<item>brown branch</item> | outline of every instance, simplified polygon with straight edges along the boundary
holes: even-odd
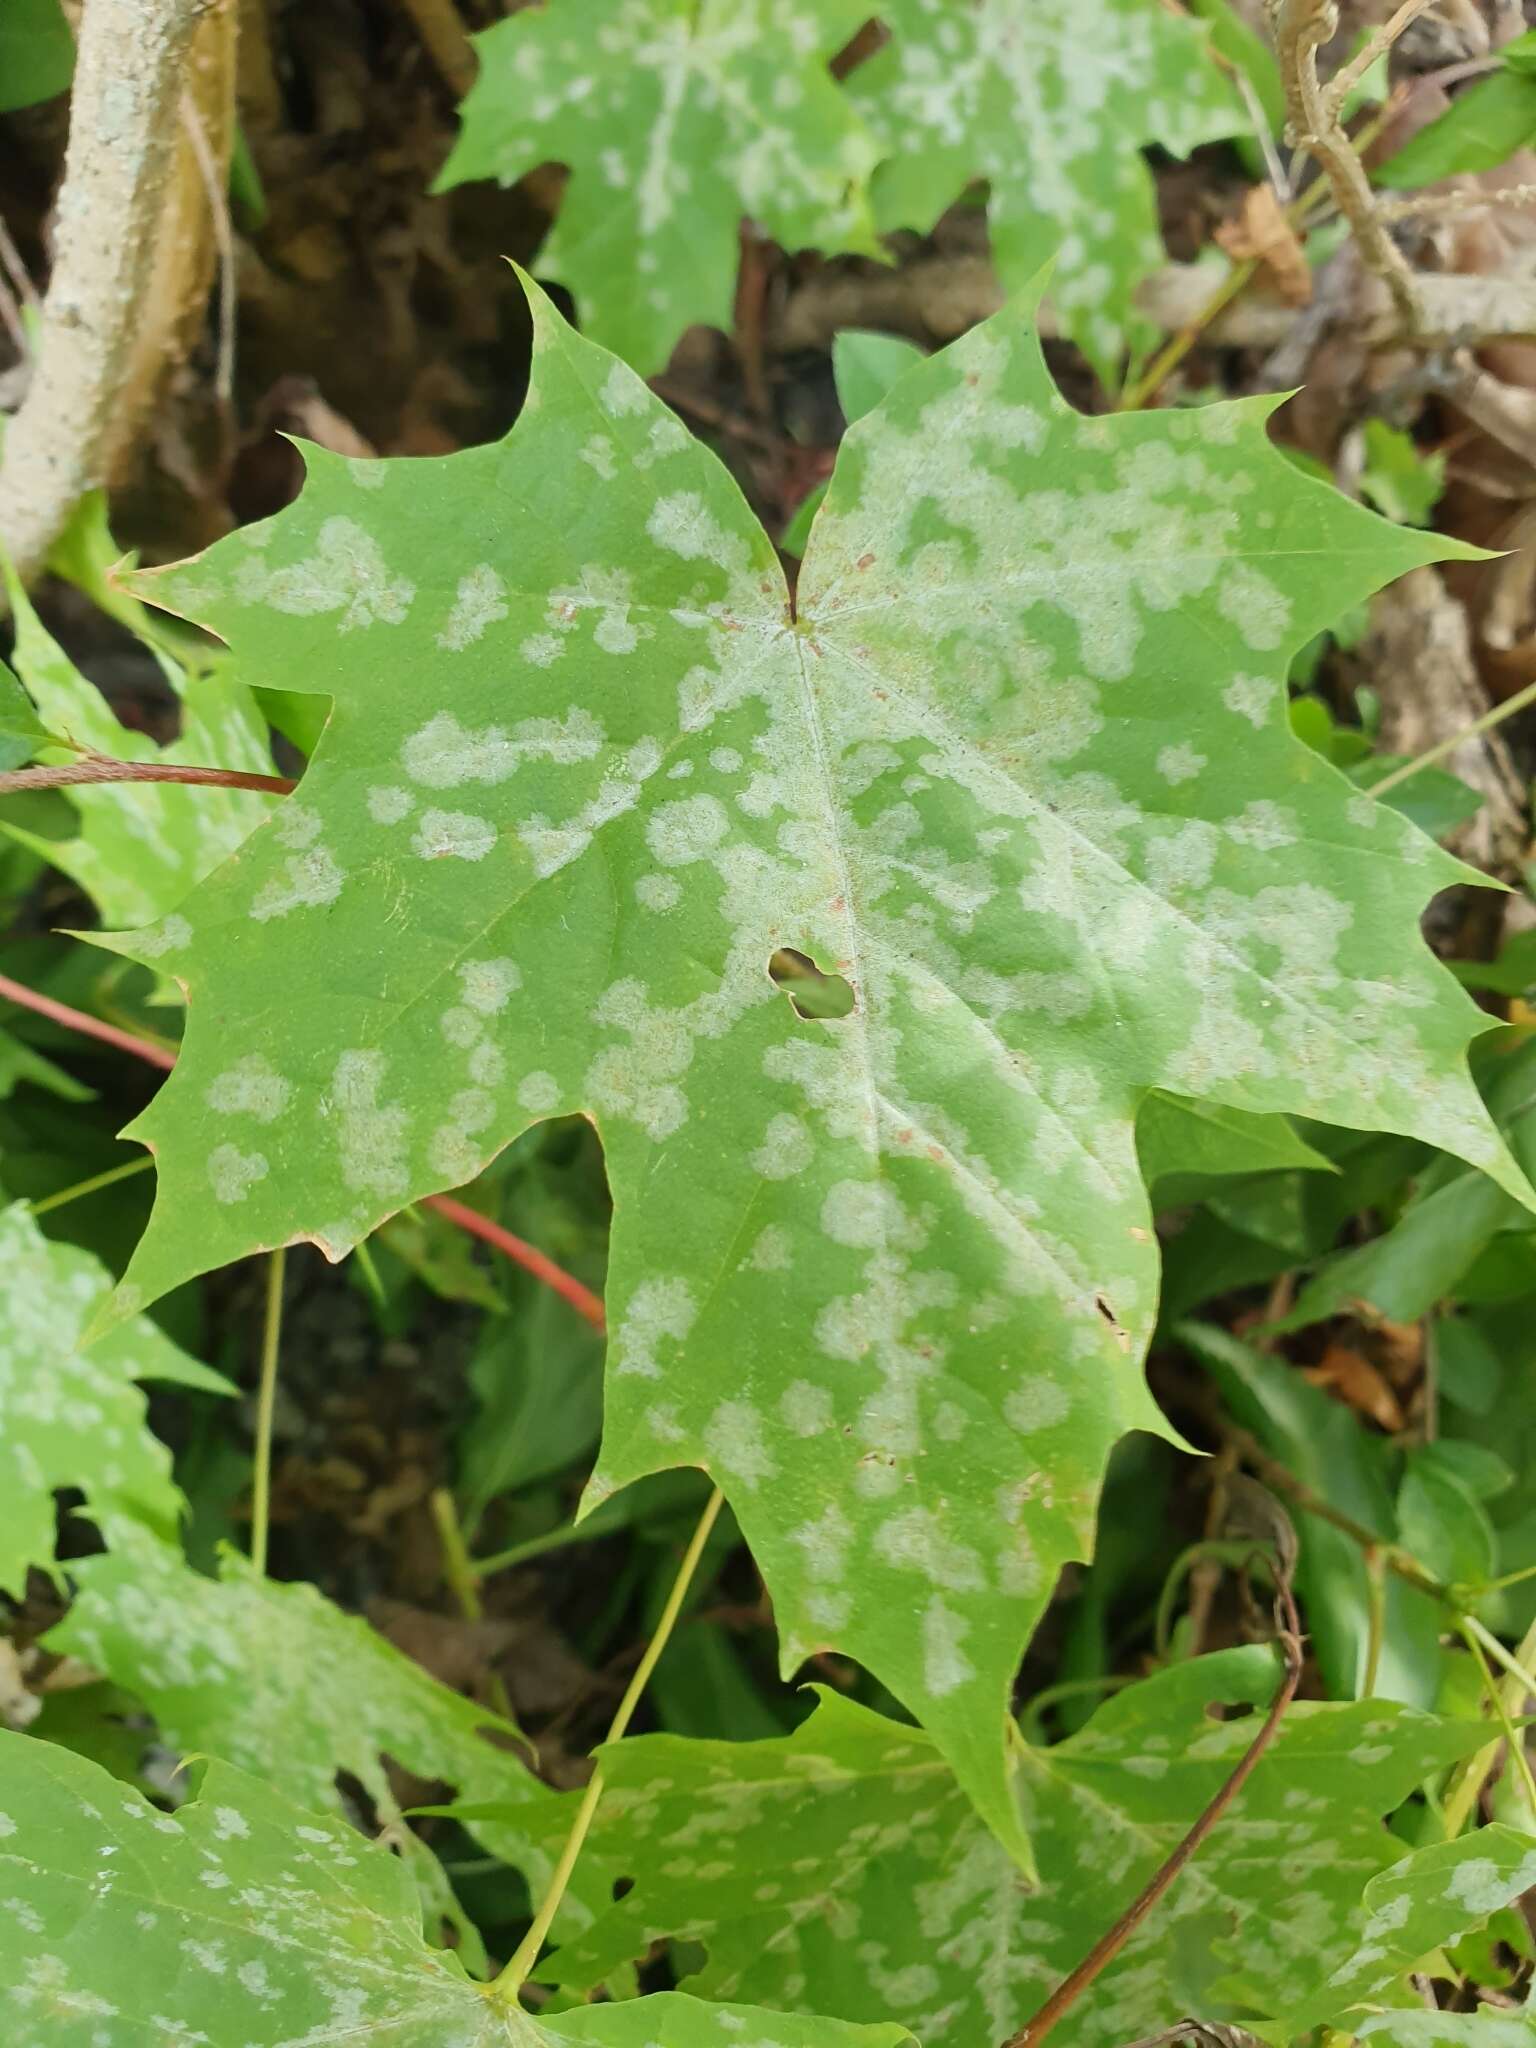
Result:
[[[1283,1677],[1261,1727],[1223,1785],[1133,1903],[1046,2000],[1036,2013],[1003,2044],[1003,2048],[1036,2048],[1119,1953],[1198,1852],[1230,1808],[1277,1735],[1285,1713],[1295,1695],[1302,1672],[1301,1626],[1283,1560],[1275,1557],[1278,1631],[1277,1638],[1285,1663]]]
[[[160,783],[231,788],[287,796],[298,786],[293,778],[163,761],[135,762],[93,756],[80,761],[0,773],[0,797],[44,788],[129,783]]]
[[[547,1256],[496,1223],[447,1195],[430,1195],[423,1202],[447,1220],[484,1240],[552,1289],[599,1329],[606,1327],[602,1301]],[[166,1072],[176,1064],[175,1051],[120,1029],[0,974],[0,997],[65,1027],[110,1045]]]
[[[1317,50],[1331,38],[1337,26],[1337,0],[1270,0],[1275,43],[1289,112],[1288,133],[1295,147],[1314,156],[1328,181],[1337,206],[1348,223],[1365,264],[1387,286],[1405,337],[1416,338],[1424,325],[1416,278],[1376,209],[1374,197],[1359,155],[1340,124],[1338,99],[1318,81]],[[1410,0],[1387,26],[1395,36],[1419,8],[1418,0]],[[1391,35],[1374,54],[1390,46]]]

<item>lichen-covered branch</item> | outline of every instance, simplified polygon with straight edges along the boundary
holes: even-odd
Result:
[[[0,469],[0,537],[23,579],[36,573],[82,494],[105,480],[115,434],[118,402],[154,264],[160,215],[179,132],[177,111],[188,45],[201,11],[201,0],[84,0],[68,142],[56,217],[52,274],[44,304],[37,366],[24,401],[10,425]]]

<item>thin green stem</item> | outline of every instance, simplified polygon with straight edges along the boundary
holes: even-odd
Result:
[[[478,1625],[484,1613],[477,1570],[468,1552],[454,1496],[450,1488],[438,1487],[432,1492],[429,1504],[440,1545],[445,1580],[465,1620]],[[489,1695],[492,1705],[508,1722],[514,1719],[510,1698],[500,1674],[492,1670],[489,1675]]]
[[[1476,1661],[1485,1691],[1501,1727],[1511,1762],[1520,1775],[1531,1814],[1536,1817],[1536,1786],[1522,1736],[1515,1729],[1503,1689],[1494,1679],[1484,1652],[1485,1647],[1492,1644],[1502,1652],[1502,1647],[1472,1617],[1463,1617],[1458,1625],[1459,1631]]]
[[[152,1155],[146,1155],[89,1177],[51,1195],[31,1202],[28,1206],[32,1215],[37,1217],[150,1169],[154,1163]]]
[[[251,1562],[260,1575],[266,1574],[270,1515],[272,1444],[278,1357],[281,1337],[285,1249],[279,1246],[269,1254],[255,1434],[255,1456],[252,1493]]]
[[[1179,1594],[1187,1577],[1195,1565],[1207,1560],[1225,1565],[1240,1566],[1253,1557],[1253,1545],[1208,1538],[1189,1545],[1175,1560],[1166,1577],[1159,1600],[1154,1627],[1155,1652],[1160,1661],[1166,1659],[1172,1638],[1174,1614]]]
[[[482,1581],[496,1574],[570,1545],[591,1540],[608,1532],[602,1527],[593,1528],[588,1521],[578,1524],[564,1523],[540,1536],[529,1539],[486,1557],[470,1561],[477,1580]]]
[[[1026,1755],[1032,1747],[1044,1746],[1044,1716],[1053,1705],[1076,1698],[1098,1697],[1134,1682],[1129,1675],[1106,1675],[1060,1682],[1044,1689],[1028,1701],[1017,1724],[1010,1718],[1006,1726]]]
[[[1450,1782],[1442,1811],[1445,1838],[1449,1840],[1458,1837],[1474,1809],[1497,1759],[1499,1743],[1495,1740],[1464,1762]],[[1521,1675],[1504,1681],[1500,1702],[1507,1715],[1521,1705],[1532,1685],[1526,1671],[1536,1653],[1536,1623],[1527,1632],[1512,1660]],[[1499,1644],[1501,1657],[1507,1654]]]
[[[1452,753],[1465,743],[1496,727],[1521,710],[1536,702],[1535,681],[1450,736],[1399,767],[1368,787],[1368,793],[1377,798]]]
[[[1515,1585],[1526,1582],[1536,1577],[1536,1563],[1478,1584],[1473,1589],[1478,1597],[1504,1590]]]
[[[361,1240],[354,1248],[354,1254],[368,1290],[377,1307],[382,1311],[387,1307],[387,1299],[376,1263],[365,1239]]]
[[[1526,1667],[1521,1659],[1509,1652],[1494,1633],[1472,1615],[1463,1615],[1458,1622],[1464,1633],[1470,1631],[1488,1654],[1512,1678],[1520,1683],[1528,1694],[1536,1695],[1536,1679]]]
[[[593,1772],[548,1885],[529,1930],[503,1970],[485,1990],[487,1996],[507,2004],[514,2004],[536,1961],[560,1905],[595,1816],[602,1793],[604,1778],[601,1762]],[[652,1636],[615,1713],[605,1743],[618,1742],[626,1732],[639,1701],[672,1634],[711,1533],[723,1505],[723,1496],[716,1486],[705,1505]]]
[[[1365,1667],[1361,1684],[1360,1698],[1368,1700],[1374,1696],[1379,1678],[1386,1626],[1386,1579],[1387,1559],[1381,1548],[1373,1547],[1365,1556],[1368,1599],[1368,1629]]]

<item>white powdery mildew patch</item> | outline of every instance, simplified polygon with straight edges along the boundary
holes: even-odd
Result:
[[[971,1682],[976,1676],[976,1669],[962,1647],[971,1631],[970,1621],[936,1594],[924,1609],[921,1626],[925,1685],[934,1699],[942,1699]]]
[[[276,1072],[263,1055],[252,1053],[212,1080],[205,1092],[205,1099],[210,1107],[222,1114],[247,1115],[263,1123],[270,1123],[282,1114],[292,1097],[292,1084]]]
[[[134,952],[148,960],[157,960],[167,954],[183,950],[192,938],[192,929],[186,918],[179,914],[171,914],[153,929],[134,935]]]
[[[409,779],[421,787],[440,790],[474,784],[493,786],[507,781],[525,761],[538,759],[567,765],[592,758],[603,746],[604,729],[592,714],[578,707],[561,718],[537,717],[525,719],[510,729],[495,724],[478,730],[467,728],[451,713],[438,713],[406,740],[401,749],[401,762]]]
[[[408,1184],[407,1146],[412,1116],[405,1106],[381,1101],[387,1063],[383,1053],[369,1048],[344,1051],[337,1060],[328,1097],[321,1098],[320,1113],[334,1123],[342,1179],[348,1188],[370,1196],[402,1196]]]
[[[454,605],[437,636],[437,645],[449,651],[459,651],[480,639],[490,627],[508,616],[505,581],[487,564],[482,564],[460,579]]]
[[[279,843],[294,850],[283,863],[281,873],[268,878],[251,899],[250,916],[262,923],[303,908],[324,908],[340,896],[347,874],[333,855],[319,840],[324,824],[318,813],[291,797],[280,808],[268,829]]]
[[[755,1404],[740,1398],[719,1403],[703,1430],[703,1441],[713,1468],[752,1491],[780,1469],[770,1450],[761,1413]]]
[[[674,1346],[681,1346],[689,1336],[698,1310],[691,1286],[680,1277],[650,1276],[639,1283],[626,1303],[611,1342],[612,1371],[656,1380],[663,1375],[663,1351],[670,1362]]]
[[[399,625],[406,617],[416,594],[413,582],[390,571],[377,540],[355,520],[337,515],[324,520],[319,530],[314,553],[306,560],[273,570],[260,554],[251,553],[236,576],[236,594],[248,604],[264,604],[289,615],[308,616],[340,612],[337,630],[343,633],[377,624]]]
[[[207,1166],[208,1179],[216,1200],[223,1205],[232,1205],[245,1201],[253,1185],[267,1178],[270,1169],[268,1159],[259,1152],[244,1153],[235,1145],[226,1143],[215,1147],[208,1155]]]
[[[483,860],[497,845],[498,829],[492,821],[477,814],[431,808],[423,812],[412,840],[412,849],[422,860],[458,859],[473,862]]]

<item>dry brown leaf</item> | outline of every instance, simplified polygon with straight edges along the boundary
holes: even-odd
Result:
[[[1359,1352],[1340,1344],[1331,1344],[1318,1364],[1303,1369],[1303,1376],[1312,1384],[1328,1390],[1389,1433],[1396,1434],[1404,1428],[1406,1419],[1397,1395],[1381,1371]]]
[[[1312,274],[1301,243],[1285,215],[1273,187],[1268,183],[1248,188],[1238,218],[1216,227],[1215,240],[1235,262],[1257,260],[1267,268],[1282,296],[1292,305],[1306,305],[1312,297]]]

